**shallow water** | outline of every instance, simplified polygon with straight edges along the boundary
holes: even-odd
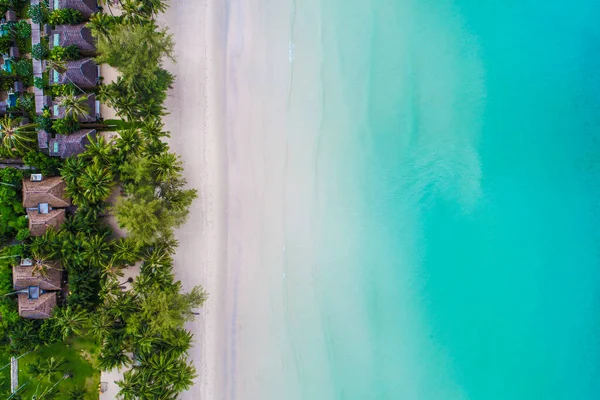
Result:
[[[294,1],[265,0],[249,10],[240,2],[232,2],[231,15],[252,25],[252,49],[237,48],[242,59],[253,51],[246,89],[257,99],[253,120],[261,118],[264,171],[261,214],[277,222],[261,222],[257,232],[272,238],[261,242],[261,277],[270,287],[267,294],[256,294],[256,307],[265,307],[263,328],[251,326],[241,332],[240,352],[255,338],[267,335],[261,359],[242,363],[232,358],[233,369],[247,369],[232,397],[244,399],[423,399],[530,400],[595,399],[600,397],[600,270],[599,266],[600,122],[600,61],[598,56],[600,3],[584,0],[576,3],[559,0],[464,0]],[[236,88],[243,76],[231,66],[229,85]]]

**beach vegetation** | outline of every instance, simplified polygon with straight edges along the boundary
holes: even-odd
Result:
[[[35,134],[36,124],[20,124],[21,120],[17,118],[13,118],[7,114],[0,118],[0,154],[4,156],[9,156],[11,157],[24,155],[28,151],[33,149],[36,143]]]

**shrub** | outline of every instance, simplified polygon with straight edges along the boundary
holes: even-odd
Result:
[[[45,89],[48,85],[48,80],[47,76],[43,76],[41,77],[35,77],[34,80],[34,86],[39,89]]]
[[[29,151],[23,158],[23,162],[27,165],[35,168],[45,176],[55,176],[59,175],[59,169],[61,166],[61,160],[57,158],[51,157],[40,152],[36,151]]]
[[[27,14],[29,18],[31,18],[32,22],[38,24],[43,24],[48,22],[49,13],[47,8],[43,1],[36,5],[31,5],[29,9]]]
[[[63,84],[56,84],[51,86],[52,96],[55,97],[61,97],[66,96],[70,94],[74,94],[76,89],[74,85],[71,83],[67,83]]]
[[[49,53],[48,46],[43,42],[36,44],[32,46],[32,50],[31,54],[34,59],[41,60],[47,57]]]
[[[10,48],[13,44],[13,39],[8,36],[1,36],[0,39],[0,53],[5,54],[9,53]]]
[[[63,9],[56,9],[50,13],[49,18],[49,22],[54,25],[62,25],[67,24],[74,25],[83,22],[83,16],[81,12],[77,10],[68,8]]]
[[[16,79],[13,75],[1,69],[0,70],[0,90],[4,91],[8,91],[11,90]]]
[[[22,109],[26,111],[29,114],[35,115],[35,104],[34,95],[35,94],[26,92],[27,93],[23,93],[18,99],[17,102],[17,106]]]
[[[53,121],[51,118],[51,114],[49,109],[46,105],[43,110],[42,115],[37,116],[35,120],[39,128],[48,131],[52,131]]]
[[[26,59],[22,59],[15,63],[15,71],[18,76],[24,79],[26,79],[30,78],[33,74],[33,66],[31,60]]]
[[[12,23],[11,30],[12,34],[17,38],[23,39],[27,39],[31,37],[31,26],[28,22],[24,20],[21,20],[17,22],[13,24]]]
[[[27,228],[22,228],[21,230],[20,228],[16,236],[16,240],[21,241],[23,241],[29,238],[30,236],[30,230]]]
[[[82,57],[81,56],[78,46],[73,45],[65,47],[59,46],[55,46],[50,52],[50,58],[55,61],[70,60],[76,60]]]
[[[78,121],[76,121],[70,118],[66,119],[67,118],[61,118],[53,121],[52,128],[56,133],[65,135],[70,134],[78,130],[80,126]]]

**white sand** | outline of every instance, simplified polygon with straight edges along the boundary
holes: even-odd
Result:
[[[168,12],[161,18],[173,34],[176,44],[175,52],[176,64],[167,66],[177,77],[174,87],[170,92],[166,105],[171,113],[165,120],[168,130],[172,132],[171,147],[182,157],[189,186],[199,190],[199,198],[192,206],[189,220],[176,234],[181,244],[175,257],[175,276],[182,281],[186,291],[197,285],[203,285],[211,296],[195,321],[186,326],[194,333],[196,342],[190,355],[196,366],[199,376],[194,387],[179,397],[183,399],[220,399],[222,387],[218,357],[223,346],[225,309],[223,300],[225,295],[222,285],[225,281],[226,250],[225,246],[226,172],[226,164],[223,122],[224,55],[219,47],[215,45],[215,34],[222,26],[217,21],[223,21],[222,9],[211,0],[201,1],[172,0]]]

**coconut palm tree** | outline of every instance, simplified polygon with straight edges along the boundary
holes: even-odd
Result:
[[[114,242],[114,247],[113,260],[118,263],[121,263],[127,265],[133,265],[139,259],[140,251],[139,245],[134,241],[130,239],[126,238],[122,238]]]
[[[59,102],[59,106],[64,107],[64,114],[65,118],[70,118],[76,121],[89,115],[91,110],[89,108],[88,103],[87,105],[89,95],[85,95],[77,96],[71,93],[64,96],[60,97]]]
[[[91,203],[97,203],[105,200],[109,197],[113,183],[113,174],[109,169],[101,166],[101,165],[94,163],[86,168],[83,173],[78,179],[77,182],[81,190],[84,197]]]
[[[64,161],[63,166],[60,170],[61,175],[65,182],[70,186],[75,186],[78,178],[83,172],[85,168],[85,163],[83,159],[78,157],[69,157]]]
[[[66,392],[67,399],[70,400],[84,400],[86,394],[86,390],[84,386],[77,386],[70,389]]]
[[[92,336],[101,341],[108,336],[114,327],[114,320],[112,317],[102,310],[100,310],[95,313],[91,315],[88,320],[88,331]]]
[[[153,170],[153,176],[156,182],[167,182],[179,177],[183,169],[182,163],[177,155],[173,153],[163,153],[151,158],[151,162],[150,164]]]
[[[91,31],[93,36],[100,38],[106,39],[108,42],[112,43],[110,36],[111,30],[115,23],[115,18],[104,13],[98,12],[100,13],[95,13],[90,16],[89,21],[86,25]]]
[[[103,349],[98,358],[98,364],[99,368],[103,371],[107,371],[111,370],[115,368],[119,368],[131,365],[131,360],[128,356],[123,349],[115,348],[111,346],[111,349],[103,348]]]
[[[9,115],[5,115],[0,118],[0,137],[2,146],[9,155],[19,155],[23,154],[27,151],[33,149],[35,144],[35,132],[36,124],[28,124],[20,125],[19,119],[12,119]]]
[[[92,158],[95,162],[104,165],[109,165],[113,164],[114,158],[114,150],[112,145],[108,143],[104,137],[97,137],[96,140],[90,140],[90,143],[86,146],[85,156]]]
[[[67,70],[66,62],[63,60],[57,60],[47,59],[49,60],[45,60],[46,64],[46,72],[49,72],[53,70],[60,74],[64,74]]]
[[[32,254],[33,261],[32,276],[38,274],[43,277],[48,277],[48,269],[52,268],[53,269],[59,269],[57,263],[51,260],[47,257],[42,256],[39,251],[34,251]]]
[[[82,254],[88,265],[97,266],[108,264],[111,257],[111,246],[106,240],[106,235],[95,234],[97,235],[88,236],[83,244],[83,250]]]
[[[87,321],[86,315],[86,311],[82,309],[71,307],[73,306],[66,306],[68,307],[58,308],[54,313],[53,318],[60,330],[64,340],[73,334],[80,334]]]

